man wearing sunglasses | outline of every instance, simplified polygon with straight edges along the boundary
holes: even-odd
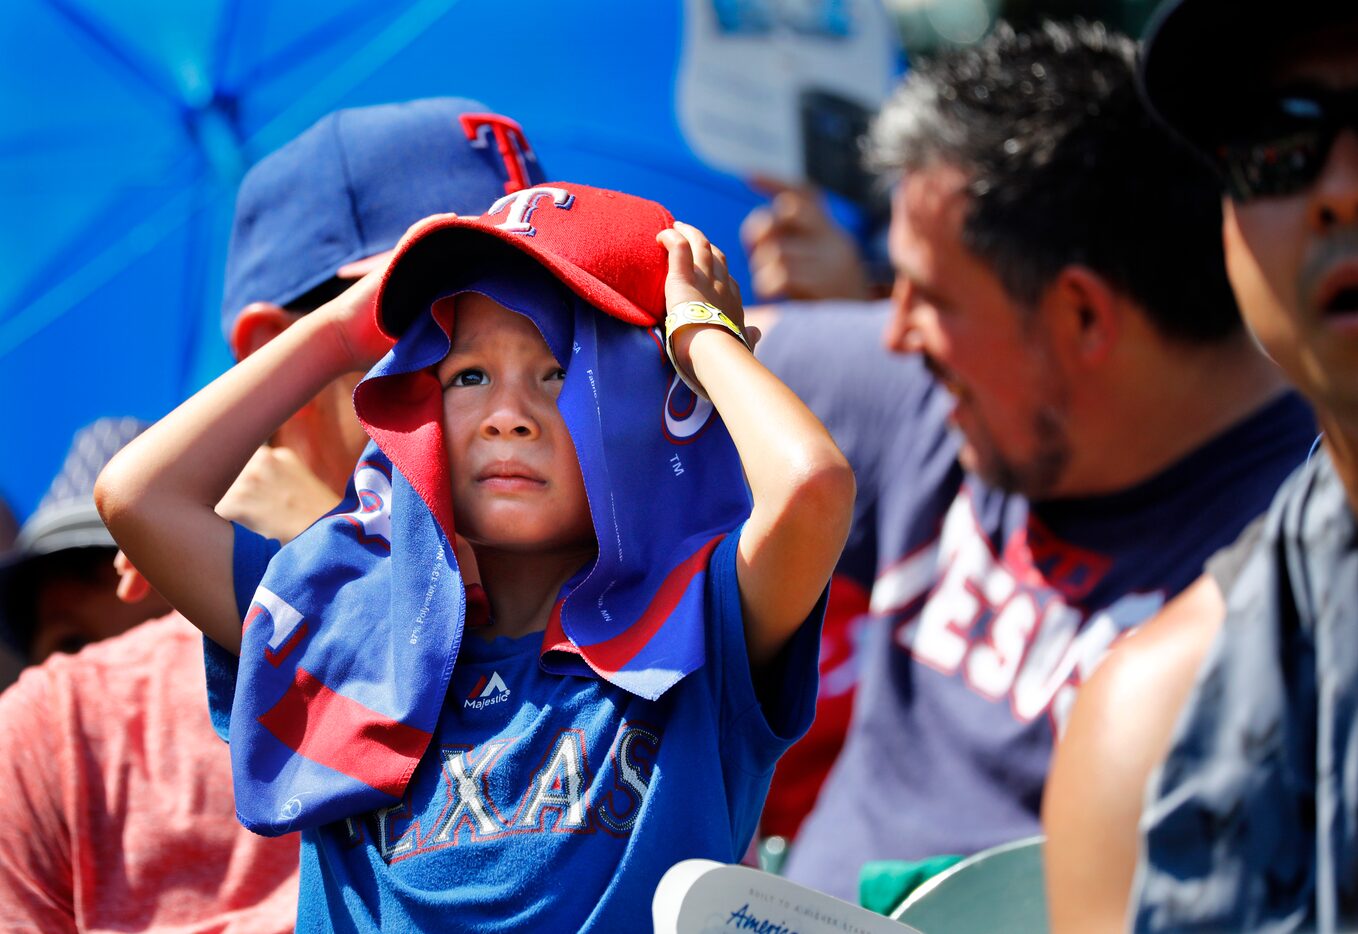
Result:
[[[924,867],[895,863],[970,853],[1034,834],[1050,756],[1073,698],[1111,644],[1199,576],[1204,559],[1235,539],[1305,454],[1314,434],[1308,411],[1245,334],[1222,267],[1219,204],[1210,173],[1150,118],[1136,92],[1134,42],[1093,26],[1051,24],[1021,33],[1001,26],[978,45],[940,55],[912,70],[874,124],[869,153],[895,185],[889,243],[897,277],[890,311],[786,312],[759,346],[764,359],[825,420],[856,470],[876,570],[853,715],[845,745],[789,855],[787,877],[833,894],[887,907]],[[890,354],[876,349],[883,324]]]
[[[1268,513],[1211,562],[1205,577],[1114,653],[1081,693],[1055,763],[1044,806],[1051,916],[1055,931],[1144,930],[1353,930],[1358,923],[1358,436],[1358,6],[1326,0],[1298,0],[1281,8],[1259,0],[1180,0],[1163,6],[1151,30],[1141,65],[1142,88],[1154,111],[1214,166],[1223,183],[1225,263],[1244,317],[1257,340],[1313,405],[1324,433],[1310,460],[1281,489]]]

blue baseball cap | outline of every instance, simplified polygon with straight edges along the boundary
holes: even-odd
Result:
[[[479,214],[500,197],[545,180],[540,167],[518,124],[471,99],[436,98],[335,111],[252,167],[240,185],[227,259],[223,305],[223,327],[228,339],[237,314],[256,300],[285,306],[336,275],[341,266],[391,250],[412,223],[435,213]]]

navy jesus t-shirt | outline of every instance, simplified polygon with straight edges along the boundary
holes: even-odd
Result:
[[[1309,411],[1295,395],[1285,395],[1146,482],[1112,495],[1032,504],[964,472],[956,461],[959,439],[946,423],[953,402],[916,358],[891,354],[880,346],[886,305],[845,305],[787,312],[760,347],[761,358],[824,420],[855,468],[860,490],[876,500],[874,544],[877,575],[871,596],[876,619],[861,648],[860,680],[848,740],[789,858],[788,875],[796,881],[853,900],[864,861],[971,852],[1039,832],[1039,806],[1052,746],[1077,691],[1117,636],[1143,621],[1200,574],[1205,561],[1266,507],[1275,489],[1308,451],[1314,431]]]

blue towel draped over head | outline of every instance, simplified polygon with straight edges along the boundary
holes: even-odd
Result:
[[[601,677],[641,697],[654,699],[703,663],[703,598],[707,561],[716,542],[749,515],[750,502],[734,445],[709,403],[695,396],[673,373],[657,331],[621,322],[586,303],[527,256],[500,245],[467,269],[448,256],[446,284],[355,392],[356,407],[370,437],[342,504],[274,556],[245,619],[239,680],[232,708],[230,739],[238,816],[253,831],[275,835],[364,813],[398,801],[433,734],[467,622],[468,596],[452,544],[456,519],[441,424],[442,390],[432,369],[448,352],[457,292],[478,291],[533,320],[567,374],[558,402],[579,458],[598,544],[598,558],[566,584],[559,615],[544,635],[542,664],[552,671]]]

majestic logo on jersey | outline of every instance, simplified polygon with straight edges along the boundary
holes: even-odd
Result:
[[[487,113],[466,113],[459,117],[462,128],[472,146],[478,148],[489,148],[490,139],[494,139],[499,154],[506,168],[507,178],[505,188],[506,194],[511,194],[529,186],[529,162],[536,162],[536,156],[527,141],[520,125],[511,119],[500,115]]]
[[[307,634],[308,629],[302,614],[273,592],[261,586],[257,588],[250,607],[243,622],[242,631],[254,625],[262,625],[271,628],[265,651],[265,657],[274,667],[278,667]]]
[[[491,216],[505,212],[505,219],[495,227],[527,236],[535,236],[537,230],[530,222],[533,214],[544,201],[561,210],[569,210],[574,206],[575,196],[565,189],[549,186],[538,186],[513,193],[498,199],[485,214]]]
[[[390,475],[387,469],[370,461],[363,461],[357,465],[354,475],[354,484],[358,503],[357,508],[350,512],[339,514],[336,518],[351,524],[355,530],[359,541],[365,544],[373,544],[390,551],[391,523],[390,508],[391,504],[392,486]]]
[[[464,708],[479,710],[487,706],[501,703],[507,700],[512,693],[507,687],[498,672],[493,672],[490,677],[482,675],[464,701]]]
[[[972,690],[993,701],[1008,700],[1015,718],[1025,723],[1049,713],[1058,732],[1062,729],[1078,686],[1091,675],[1116,637],[1156,612],[1165,601],[1162,592],[1130,593],[1090,615],[1075,605],[1096,586],[1111,564],[1105,557],[1058,542],[1031,521],[1007,542],[1003,554],[996,556],[978,523],[969,494],[957,497],[945,519],[940,538],[883,572],[873,589],[872,610],[895,617],[894,641],[917,661],[947,675],[960,675]]]
[[[529,748],[521,738],[500,736],[473,747],[452,745],[439,748],[440,773],[432,786],[417,779],[402,803],[371,813],[366,824],[383,859],[389,863],[451,847],[514,841],[524,834],[588,834],[602,831],[614,837],[626,837],[632,831],[648,790],[661,740],[659,732],[644,724],[623,722],[612,738],[602,765],[591,768],[587,736],[581,729],[565,728],[546,738],[542,747]],[[361,842],[364,827],[352,819],[335,826],[350,846]],[[420,803],[412,805],[412,792]]]

